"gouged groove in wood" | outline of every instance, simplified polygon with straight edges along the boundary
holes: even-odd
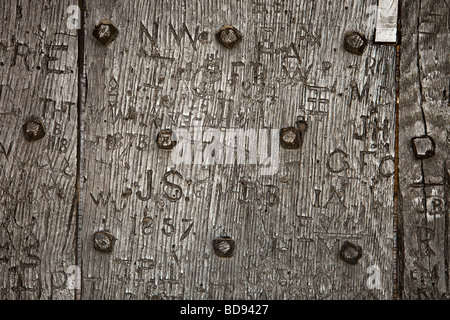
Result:
[[[85,246],[83,272],[91,278],[85,281],[84,298],[121,298],[125,293],[134,298],[221,299],[263,299],[387,299],[392,297],[393,186],[394,110],[395,47],[369,44],[361,55],[349,54],[343,47],[344,34],[349,30],[357,30],[366,35],[373,33],[375,16],[364,5],[327,1],[285,1],[278,10],[268,3],[256,4],[250,1],[189,2],[185,5],[167,1],[124,2],[112,9],[95,0],[90,25],[95,25],[100,18],[112,18],[122,33],[107,49],[88,41],[87,69],[91,88],[87,100],[92,116],[105,105],[108,112],[90,121],[86,139],[92,141],[88,152],[97,152],[86,161],[90,178],[87,184],[86,214],[83,233],[87,239],[93,231],[108,228],[118,239],[112,255],[106,257]],[[293,127],[298,116],[303,116],[308,125],[300,152],[280,148],[279,134],[275,142],[279,149],[280,169],[278,175],[263,177],[256,166],[200,166],[172,163],[173,150],[157,149],[156,135],[162,129],[194,128],[194,118],[200,118],[206,128],[217,129],[270,127],[276,129]],[[218,28],[226,22],[234,26],[244,35],[241,42],[231,50],[225,50],[215,37]],[[224,235],[232,236],[237,245],[232,259],[220,259],[215,253],[210,241]],[[356,242],[365,251],[356,266],[339,259],[339,248],[347,240]],[[370,288],[367,284],[368,270],[379,270],[382,275],[382,289]],[[136,123],[126,117],[131,105],[138,115]],[[302,12],[308,12],[308,23],[290,23],[295,19],[302,20]],[[250,153],[247,141],[238,140],[239,147]],[[334,19],[336,12],[347,17],[343,24]],[[95,146],[96,135],[108,145]],[[252,141],[254,146],[263,139],[257,135]],[[126,198],[122,197],[126,188],[131,189]],[[380,162],[390,166],[379,168]],[[341,277],[342,272],[353,276]]]
[[[398,198],[399,196],[399,150],[399,113],[400,75],[401,46],[397,44],[396,49],[396,84],[395,119],[395,160],[394,189],[394,207],[393,228],[395,236],[394,237],[394,273],[393,277],[394,285],[393,299],[396,300],[400,299],[401,295],[399,292],[399,260],[398,262],[399,257],[398,252],[399,232],[398,228],[399,228],[398,220],[399,202]],[[400,21],[397,23],[400,24]]]
[[[86,85],[87,85],[85,67],[85,38],[86,32],[85,19],[86,5],[85,0],[79,0],[78,3],[81,9],[80,24],[80,28],[77,33],[78,37],[78,87],[77,110],[77,176],[76,180],[77,196],[76,235],[76,265],[80,267],[81,287],[75,289],[75,300],[82,300],[82,289],[84,284],[82,267],[83,259],[82,254],[83,242],[81,229],[83,225],[85,190],[84,184],[85,174],[84,164],[85,154],[85,106],[87,90]]]
[[[426,135],[428,134],[426,118],[423,106],[425,96],[424,96],[422,80],[422,75],[420,59],[421,59],[420,52],[420,22],[421,16],[420,16],[422,11],[421,8],[421,1],[419,0],[418,7],[417,25],[417,29],[415,30],[416,38],[416,57],[417,77],[417,81],[419,88],[419,106],[421,111],[424,130],[424,134],[422,135]]]
[[[404,241],[398,244],[399,282],[400,294],[403,299],[449,299],[448,274],[448,204],[444,173],[448,156],[448,134],[447,127],[449,116],[443,91],[448,81],[448,65],[445,54],[449,51],[448,34],[448,23],[449,13],[444,1],[435,1],[423,0],[409,1],[403,0],[401,10],[402,42],[411,44],[402,46],[399,125],[400,129],[399,162],[400,185],[399,194],[399,208],[398,231],[405,231],[396,237]],[[435,153],[417,154],[411,144],[411,137],[423,137],[430,136],[435,143]]]

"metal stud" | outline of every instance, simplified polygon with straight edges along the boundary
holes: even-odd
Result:
[[[286,149],[298,149],[301,147],[302,143],[302,135],[301,131],[297,128],[293,127],[289,127],[287,128],[282,128],[280,131],[280,142],[282,147]]]
[[[340,258],[344,261],[352,265],[357,265],[358,261],[362,256],[362,248],[359,246],[348,241],[345,241],[340,251]]]
[[[411,140],[411,144],[415,159],[426,159],[431,157],[435,154],[435,150],[436,146],[434,139],[430,136],[424,135],[425,136],[413,137]]]
[[[115,239],[113,235],[107,231],[99,231],[94,233],[94,238],[93,236],[94,244],[94,248],[99,251],[103,252],[108,253],[112,252],[113,250]]]
[[[216,36],[217,40],[224,46],[229,49],[231,49],[236,46],[238,42],[240,42],[242,38],[242,34],[235,28],[230,25],[225,25],[217,32]]]
[[[169,129],[164,129],[159,132],[156,139],[157,146],[161,149],[165,149],[168,150],[173,149],[173,148],[176,144],[176,138],[174,135],[173,131]]]
[[[302,135],[306,132],[308,125],[303,116],[298,116],[297,119],[297,127],[302,134]]]
[[[94,31],[93,30],[93,35],[98,41],[104,45],[106,45],[114,41],[118,35],[119,31],[112,21],[107,19],[103,19],[96,25]]]
[[[215,253],[218,257],[225,258],[229,258],[233,256],[235,248],[235,243],[233,239],[225,236],[225,237],[218,238],[213,240],[213,248]]]
[[[367,38],[362,34],[356,31],[347,31],[344,37],[344,47],[347,51],[358,55],[362,55],[366,48],[368,43]]]
[[[45,128],[40,118],[32,117],[34,118],[29,119],[22,127],[26,141],[33,142],[41,139],[45,136],[46,132]]]

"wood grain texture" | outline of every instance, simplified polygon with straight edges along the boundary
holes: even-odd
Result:
[[[401,15],[402,33],[401,60],[399,146],[400,168],[400,193],[399,230],[401,244],[399,276],[401,299],[449,299],[449,249],[448,245],[449,229],[448,213],[449,189],[449,95],[449,60],[450,45],[449,10],[448,1],[423,1],[402,1]],[[427,159],[416,159],[411,148],[411,138],[424,135],[432,137],[436,145],[435,155]]]
[[[71,268],[75,263],[74,249],[75,241],[75,204],[76,144],[77,50],[76,30],[69,30],[66,23],[69,1],[19,1],[13,0],[0,2],[0,299],[73,299],[73,292],[70,288]],[[26,141],[21,126],[31,117],[40,117],[47,131],[43,139],[33,142]]]
[[[393,192],[395,47],[372,44],[377,4],[351,1],[117,1],[95,0],[87,4],[86,70],[88,82],[86,113],[86,196],[82,230],[83,252],[83,299],[384,299],[393,297]],[[248,141],[240,136],[238,146],[254,156],[254,145],[274,147],[272,155],[279,154],[279,169],[274,175],[263,175],[259,164],[175,164],[172,151],[157,149],[155,138],[161,129],[184,129],[191,132],[196,156],[207,146],[226,150],[224,136],[232,129],[278,129],[295,126],[298,115],[304,117],[308,125],[301,150],[287,150],[280,147],[277,138],[266,145],[262,131]],[[107,46],[102,46],[90,32],[101,19],[110,19],[119,28],[119,37]],[[360,31],[370,40],[362,56],[351,54],[343,49],[344,34],[350,30]],[[242,32],[243,39],[234,49],[228,50],[216,41],[215,34],[226,23]],[[219,258],[213,253],[212,240],[221,236],[228,236],[235,240],[236,249],[233,258]],[[346,240],[362,246],[363,254],[357,265],[350,265],[339,259],[339,249]],[[93,234],[105,230],[116,238],[111,254],[94,249]],[[367,284],[378,271],[382,282],[375,288]],[[202,136],[207,129],[221,131],[214,139]],[[262,147],[255,152],[262,158]]]

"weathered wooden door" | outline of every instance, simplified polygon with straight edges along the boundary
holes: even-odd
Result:
[[[401,1],[397,44],[375,42],[375,29],[382,20],[377,1],[315,1],[237,0],[193,1],[150,0],[128,1],[96,0],[74,4],[67,0],[34,2],[16,0],[0,3],[0,273],[0,299],[414,299],[447,297],[449,289],[448,252],[448,188],[449,8],[445,0],[432,6],[422,1]]]

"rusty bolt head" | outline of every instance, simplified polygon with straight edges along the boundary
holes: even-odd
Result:
[[[94,248],[99,251],[103,252],[108,253],[112,252],[113,250],[115,239],[113,235],[106,231],[99,231],[94,233],[94,238],[93,236],[94,244]]]
[[[33,142],[43,138],[45,136],[46,132],[45,128],[40,118],[32,118],[26,122],[23,126],[23,130],[26,140],[30,142]]]
[[[436,146],[434,141],[432,137],[428,136],[424,135],[426,136],[415,137],[411,139],[411,144],[415,158],[418,159],[426,159],[432,157],[435,153],[435,148]]]
[[[217,40],[224,46],[229,49],[232,49],[237,43],[241,41],[242,37],[242,34],[235,28],[230,25],[225,25],[217,32],[216,36]]]
[[[362,55],[366,48],[368,43],[367,38],[362,34],[356,31],[347,31],[344,37],[344,48],[348,51],[355,54],[360,55]]]
[[[352,265],[356,265],[358,261],[362,256],[362,248],[359,246],[352,243],[348,241],[345,241],[340,251],[340,256],[342,260]]]
[[[114,41],[118,35],[119,34],[119,30],[117,28],[113,23],[113,22],[107,19],[103,19],[96,25],[93,32],[93,36],[100,42],[104,45],[106,45]]]
[[[157,144],[160,149],[173,149],[173,148],[176,144],[176,139],[172,130],[168,129],[164,129],[159,132],[157,136],[156,141]]]
[[[294,127],[291,127],[287,128],[282,128],[280,131],[280,142],[282,147],[286,149],[298,149],[301,147],[302,141],[302,135],[299,129]]]
[[[218,257],[225,258],[229,258],[233,256],[235,248],[235,243],[233,239],[229,237],[222,237],[213,240],[213,248],[215,253]]]

